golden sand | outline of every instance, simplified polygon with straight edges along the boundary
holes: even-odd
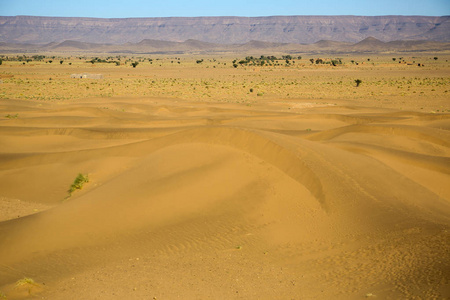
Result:
[[[4,80],[0,90],[4,97],[0,101],[0,291],[10,299],[37,297],[49,299],[359,299],[375,297],[379,299],[450,298],[450,109],[447,93],[450,68],[443,62],[427,70],[384,63],[360,69],[351,64],[335,69],[292,68],[256,71],[251,69],[213,68],[214,64],[160,67],[141,64],[135,69],[102,65],[104,80],[71,81],[69,66],[25,66],[4,62],[0,70],[15,76]],[[89,181],[68,198],[68,189],[79,173],[89,175]],[[47,90],[63,99],[35,99],[33,95]],[[101,97],[96,93],[102,88],[127,95]],[[35,283],[17,284],[22,278],[32,278]],[[362,77],[363,84],[357,89],[352,81]],[[374,83],[395,82],[396,86],[385,85],[382,89]],[[27,90],[25,83],[27,79],[36,87]],[[110,86],[127,79],[129,85]],[[263,96],[255,95],[264,88]]]

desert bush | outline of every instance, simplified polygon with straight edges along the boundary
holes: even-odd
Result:
[[[32,291],[33,286],[39,286],[32,278],[28,278],[26,277],[22,279],[17,281],[16,283],[16,287],[20,287],[25,286],[28,288],[28,293],[31,294],[31,289]]]
[[[73,192],[79,189],[82,189],[84,184],[90,181],[89,180],[87,173],[86,175],[84,174],[79,173],[72,184],[68,192],[69,192],[69,196],[71,196]]]
[[[5,116],[6,118],[11,119],[17,119],[18,117],[18,113],[17,113],[14,115],[9,114]]]
[[[356,86],[356,87],[360,87],[359,86],[362,82],[362,80],[358,79],[355,80]]]
[[[331,64],[334,66],[337,66],[338,64],[342,64],[342,61],[339,59],[333,59],[335,60],[331,60]]]
[[[22,286],[28,284],[36,285],[34,284],[36,284],[34,280],[30,278],[26,278],[26,277],[22,279],[17,281],[16,284],[16,286]]]
[[[136,68],[136,66],[140,63],[138,62],[133,62],[131,65],[134,67],[132,68]]]

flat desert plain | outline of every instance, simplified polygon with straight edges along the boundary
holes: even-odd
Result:
[[[450,113],[450,55],[421,53],[402,57],[397,54],[344,57],[341,66],[310,63],[310,56],[285,64],[233,67],[232,57],[163,57],[122,59],[121,65],[88,61],[92,58],[74,56],[25,62],[4,60],[0,68],[0,294],[5,299],[316,299],[445,299],[450,297]],[[103,74],[103,79],[71,78],[71,74]],[[82,180],[68,192],[80,173]],[[135,69],[130,62],[140,61]]]

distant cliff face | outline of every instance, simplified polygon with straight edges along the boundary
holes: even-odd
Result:
[[[302,16],[242,17],[144,18],[110,19],[88,18],[68,18],[16,16],[14,17],[0,17],[0,42],[17,43],[39,43],[60,42],[66,40],[71,40],[87,42],[122,44],[128,42],[135,43],[145,39],[173,41],[184,41],[190,39],[213,43],[229,44],[234,43],[244,43],[254,40],[282,43],[312,43],[322,40],[330,40],[346,42],[357,42],[371,36],[385,42],[396,40],[428,40],[450,42],[450,16],[438,17],[410,16],[380,16],[372,17],[350,16]]]

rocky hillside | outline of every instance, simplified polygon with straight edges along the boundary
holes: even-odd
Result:
[[[399,40],[422,40],[446,42],[450,42],[450,16],[436,17],[414,16],[378,16],[374,17],[356,16],[295,16],[243,17],[143,18],[113,19],[83,18],[34,17],[30,16],[2,16],[0,20],[0,42],[13,43],[24,43],[43,44],[53,42],[62,42],[66,40],[93,43],[124,44],[128,42],[137,43],[145,39],[181,42],[189,39],[211,43],[227,44],[238,43],[242,44],[253,40],[280,43],[310,44],[323,40],[356,43],[368,37],[373,37],[383,42],[387,42]]]

